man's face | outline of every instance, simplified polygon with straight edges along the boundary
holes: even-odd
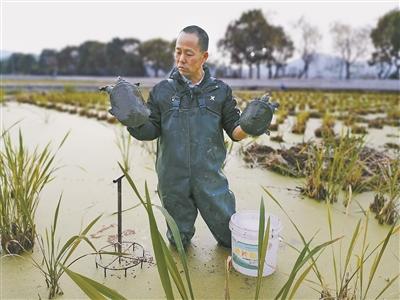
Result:
[[[176,42],[175,53],[175,62],[180,74],[190,79],[199,75],[202,71],[202,67],[208,57],[208,52],[200,50],[199,42],[198,38],[196,34],[181,32],[178,37]]]

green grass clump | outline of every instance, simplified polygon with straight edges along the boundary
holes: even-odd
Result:
[[[55,156],[50,150],[50,144],[47,144],[41,151],[36,148],[32,151],[29,151],[23,139],[21,131],[19,131],[19,137],[17,146],[13,142],[9,132],[3,132],[1,138],[4,148],[0,153],[0,226],[1,244],[4,252],[13,254],[17,254],[33,248],[36,234],[35,215],[39,202],[39,195],[43,188],[53,179],[52,175],[56,169],[53,165]],[[68,135],[67,133],[57,149],[61,147]]]

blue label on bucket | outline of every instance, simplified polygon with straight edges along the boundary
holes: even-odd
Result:
[[[237,240],[233,238],[232,249],[232,257],[234,262],[240,266],[249,269],[258,269],[258,247],[257,245],[249,244],[238,241]]]

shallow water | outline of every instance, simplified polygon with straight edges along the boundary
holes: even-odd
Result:
[[[13,135],[17,134],[17,128],[21,128],[26,142],[30,147],[38,145],[44,146],[50,140],[54,150],[68,130],[71,134],[57,155],[57,165],[62,167],[56,173],[56,178],[42,192],[36,220],[38,232],[43,233],[45,228],[50,226],[55,206],[62,192],[62,201],[59,219],[59,235],[63,241],[77,232],[99,214],[105,214],[95,226],[91,233],[99,232],[91,240],[99,247],[107,245],[107,239],[116,233],[116,216],[109,215],[116,210],[116,187],[111,181],[121,175],[117,162],[121,157],[115,141],[119,127],[95,120],[44,109],[29,105],[9,102],[2,108],[2,121],[5,129],[16,121],[22,120],[13,130]],[[269,189],[286,209],[308,239],[319,230],[313,245],[329,240],[326,208],[324,204],[300,196],[295,189],[301,184],[301,180],[281,176],[263,169],[247,168],[238,154],[239,147],[250,141],[246,140],[236,144],[224,169],[237,200],[237,210],[258,209],[261,197],[265,198],[266,210],[280,217],[284,225],[282,237],[285,242],[300,248],[302,243],[287,218],[262,190],[261,185]],[[224,297],[224,264],[229,251],[217,245],[203,220],[199,217],[196,224],[197,231],[188,250],[189,266],[196,299],[220,299]],[[86,257],[73,265],[71,269],[104,283],[129,298],[165,298],[155,264],[144,263],[143,270],[137,267],[129,271],[126,279],[122,272],[109,273],[105,279],[101,270],[95,268],[94,257]],[[44,280],[39,271],[32,267],[27,253],[25,259],[5,257],[1,258],[1,299],[47,298],[47,290]],[[340,201],[333,206],[335,236],[347,235],[341,243],[344,261],[346,246],[351,238],[352,230],[362,215],[355,199],[366,209],[373,198],[372,192],[355,196],[348,215]],[[154,169],[154,160],[139,143],[135,140],[131,150],[131,176],[142,192],[146,180],[153,197],[152,202],[160,204],[155,192],[157,181]],[[264,279],[261,294],[263,298],[273,298],[284,283],[297,257],[295,250],[282,243],[278,256],[278,269],[275,274]],[[143,207],[123,213],[123,230],[128,230],[126,238],[142,244],[150,256],[152,251],[148,222]],[[369,295],[373,296],[384,287],[386,279],[399,273],[399,236],[397,235],[389,244]],[[232,270],[230,274],[230,293],[232,299],[254,298],[256,280]],[[368,239],[371,248],[383,239],[390,227],[380,225],[370,216]],[[371,130],[367,138],[369,144],[381,148],[383,143],[397,139],[385,137],[387,133],[399,134],[396,128],[385,127],[383,131]],[[87,298],[70,279],[65,276],[60,280],[64,295],[59,299]],[[330,248],[318,260],[319,266],[330,287],[334,287]],[[305,136],[284,133],[284,138],[288,140],[287,146],[311,137],[315,126],[319,125],[320,120],[311,119]],[[311,283],[303,283],[295,298],[318,298],[319,294],[310,288]],[[124,181],[123,192],[124,209],[139,202]],[[384,295],[388,298],[399,298],[400,288],[398,281]],[[160,230],[166,231],[162,215],[156,212]],[[277,143],[269,142],[269,137],[263,136],[260,142],[279,147]],[[78,252],[83,255],[91,250],[84,245]],[[32,257],[41,259],[36,246]],[[289,127],[293,119],[289,118],[285,126]],[[335,250],[339,254],[339,242]],[[316,276],[309,276],[314,281]]]

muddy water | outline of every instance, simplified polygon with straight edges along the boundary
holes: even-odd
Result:
[[[116,210],[116,187],[111,181],[122,174],[117,165],[120,154],[115,142],[118,126],[76,116],[10,102],[2,108],[3,125],[5,129],[15,122],[20,121],[12,133],[17,134],[17,128],[21,128],[26,142],[31,147],[51,141],[54,149],[68,130],[71,134],[57,156],[57,165],[62,167],[56,172],[56,178],[43,190],[36,220],[39,234],[50,225],[54,209],[61,192],[62,198],[58,235],[64,240],[76,233],[96,216],[103,214],[102,219],[94,226],[92,240],[97,247],[105,246],[116,234],[116,216],[109,215]],[[301,179],[290,179],[265,170],[246,168],[238,154],[239,148],[250,141],[236,143],[224,170],[237,199],[237,210],[258,209],[261,197],[264,197],[267,210],[281,217],[284,227],[282,235],[284,242],[280,248],[278,258],[278,269],[275,274],[264,279],[261,294],[263,298],[272,298],[284,283],[298,255],[285,242],[301,248],[301,241],[287,219],[279,209],[263,192],[261,186],[267,187],[287,210],[308,239],[319,230],[313,245],[329,240],[325,205],[312,200],[300,197],[295,188],[301,184]],[[218,246],[200,216],[196,224],[197,231],[188,250],[189,264],[196,299],[220,299],[224,297],[224,261],[231,252]],[[128,298],[164,298],[156,266],[150,262],[130,270],[127,277],[118,272],[110,273],[104,279],[103,272],[95,267],[94,258],[89,256],[75,263],[72,269],[112,287]],[[34,253],[21,259],[6,257],[1,260],[1,299],[45,298],[48,294],[45,282],[39,271],[32,267],[28,257],[41,259],[36,246]],[[159,203],[155,190],[157,181],[154,169],[154,158],[135,140],[131,150],[131,176],[143,192],[144,181],[148,183],[154,203]],[[144,209],[140,207],[123,214],[123,226],[127,240],[133,240],[143,245],[148,256],[152,255],[151,241]],[[352,230],[362,215],[354,200],[347,216],[342,203],[336,203],[333,207],[335,237],[345,235],[341,244],[343,261],[346,247],[351,237]],[[370,295],[375,296],[388,279],[399,273],[399,238],[397,235],[389,244],[378,271]],[[230,274],[230,294],[233,299],[254,298],[256,280],[240,274],[233,270]],[[323,275],[330,287],[334,287],[330,249],[319,258],[318,264]],[[384,238],[388,226],[380,226],[370,217],[368,239],[371,248]],[[394,139],[385,137],[387,133],[399,133],[395,128],[385,127],[383,131],[372,130],[366,139],[378,147]],[[60,299],[87,298],[65,275],[61,282],[64,294]],[[304,137],[287,133],[283,133],[288,145],[311,137],[314,126],[318,126],[320,121],[312,119]],[[296,298],[315,299],[320,295],[311,288],[320,289],[311,283],[304,283],[300,288]],[[123,191],[124,208],[128,208],[138,202],[125,181]],[[365,193],[354,197],[366,209],[373,197],[373,193]],[[385,293],[387,298],[398,299],[400,287],[398,282]],[[157,213],[160,229],[166,231],[162,215]],[[278,143],[271,143],[266,135],[260,141],[278,147]],[[90,251],[88,247],[82,246],[77,254],[84,254]],[[293,119],[289,118],[284,125],[289,128]],[[340,244],[334,249],[339,256]]]

